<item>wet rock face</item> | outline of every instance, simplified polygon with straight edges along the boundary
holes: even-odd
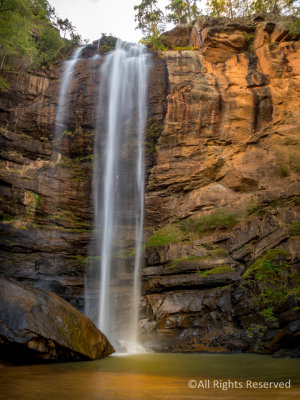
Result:
[[[0,278],[0,358],[5,359],[28,362],[37,360],[54,361],[95,360],[112,354],[114,350],[106,338],[87,317],[82,314],[62,299],[54,294],[33,288],[28,285],[20,284],[15,281],[10,281]]]
[[[87,47],[77,64],[66,102],[68,106],[65,118],[65,129],[59,143],[53,142],[56,109],[63,68],[63,64],[59,65],[56,70],[33,74],[24,71],[12,78],[9,92],[1,95],[0,106],[0,191],[0,215],[2,222],[0,227],[1,261],[0,273],[8,277],[28,281],[37,287],[57,293],[78,309],[84,310],[84,278],[85,268],[89,261],[89,248],[93,221],[92,184],[94,132],[96,121],[95,109],[98,100],[101,66],[105,58],[91,59],[97,49],[95,44]],[[151,59],[151,68],[149,78],[148,107],[148,137],[147,165],[152,166],[154,162],[154,153],[153,148],[160,132],[164,117],[167,80],[165,61],[154,55]],[[55,147],[59,153],[58,159],[53,152]]]

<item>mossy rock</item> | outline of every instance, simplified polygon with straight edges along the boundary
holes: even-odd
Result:
[[[0,278],[0,354],[6,358],[21,360],[26,362],[39,360],[54,361],[94,360],[107,356],[115,351],[107,339],[96,327],[91,320],[58,296],[52,293],[43,291],[24,284]]]

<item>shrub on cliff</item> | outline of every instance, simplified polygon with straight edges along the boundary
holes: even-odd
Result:
[[[234,213],[230,212],[217,211],[217,212],[207,215],[202,216],[197,218],[191,218],[180,222],[180,226],[182,230],[186,232],[188,231],[197,232],[198,234],[202,234],[208,232],[212,232],[218,230],[230,229],[239,222],[239,219]]]

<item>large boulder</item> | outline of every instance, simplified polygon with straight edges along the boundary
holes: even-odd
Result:
[[[52,293],[33,288],[15,281],[0,278],[0,357],[11,360],[34,361],[38,360],[59,361],[92,360],[103,358],[115,351],[105,336],[96,327],[90,319],[81,313],[64,300]]]

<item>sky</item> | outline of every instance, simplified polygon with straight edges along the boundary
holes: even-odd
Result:
[[[102,33],[111,34],[126,41],[137,42],[142,38],[142,34],[140,30],[135,30],[136,23],[134,19],[135,12],[133,6],[139,4],[141,0],[49,0],[49,2],[55,9],[58,16],[63,19],[68,18],[76,28],[77,33],[81,35],[83,39],[87,39],[91,42],[100,38]],[[164,7],[169,3],[169,0],[158,0],[159,7],[164,11]]]

